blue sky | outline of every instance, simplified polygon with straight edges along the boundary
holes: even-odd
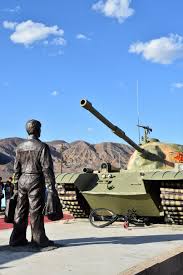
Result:
[[[24,123],[29,119],[34,118],[42,121],[42,140],[48,140],[61,139],[70,142],[81,139],[93,143],[106,141],[121,142],[119,138],[87,112],[80,107],[80,99],[86,98],[111,121],[120,127],[132,138],[138,143],[137,118],[137,95],[136,88],[138,79],[139,93],[139,111],[141,124],[148,125],[153,128],[152,137],[157,137],[162,141],[178,143],[183,143],[183,126],[182,122],[183,114],[182,104],[183,100],[183,39],[182,20],[183,0],[131,0],[46,0],[32,1],[0,0],[0,89],[1,97],[0,120],[0,138],[13,137],[25,137]]]

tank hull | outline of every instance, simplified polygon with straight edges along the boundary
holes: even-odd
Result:
[[[86,200],[90,206],[91,209],[98,208],[107,208],[111,210],[115,213],[120,215],[124,215],[127,214],[128,210],[133,209],[135,209],[137,214],[140,216],[157,217],[163,215],[158,207],[158,197],[156,202],[153,200],[150,194],[140,195],[116,195],[100,194],[88,192],[82,192],[83,195]]]
[[[60,198],[70,212],[73,213],[75,217],[87,217],[89,213],[89,209],[100,208],[107,208],[112,210],[117,214],[125,215],[130,210],[134,209],[139,216],[150,217],[160,217],[166,214],[177,219],[182,221],[183,211],[183,171],[170,170],[164,171],[160,170],[155,172],[149,171],[140,172],[136,171],[121,170],[120,172],[110,172],[102,174],[100,173],[96,174],[92,173],[68,174],[62,174],[57,177],[57,185],[61,187],[66,191],[60,192]]]
[[[155,182],[144,182],[143,178],[144,174],[135,171],[131,172],[126,170],[119,172],[115,173],[103,174],[95,174],[91,173],[87,174],[83,173],[79,174],[63,174],[56,177],[58,186],[62,186],[64,190],[60,195],[62,203],[66,204],[68,209],[72,212],[72,208],[75,206],[69,206],[69,204],[77,206],[79,205],[79,200],[76,195],[68,197],[65,196],[71,192],[67,190],[74,190],[74,188],[79,192],[78,197],[82,195],[88,204],[90,209],[101,207],[108,208],[112,210],[116,213],[125,215],[129,210],[134,208],[139,216],[147,216],[158,217],[162,215],[161,210],[160,189],[160,185]]]

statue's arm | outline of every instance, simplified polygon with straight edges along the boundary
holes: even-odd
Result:
[[[22,173],[21,172],[21,166],[20,159],[20,155],[18,151],[17,149],[16,154],[14,166],[14,176],[13,174],[14,188],[16,190],[18,190],[18,181]]]

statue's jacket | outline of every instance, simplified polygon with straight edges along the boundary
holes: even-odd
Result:
[[[26,184],[26,187],[34,183],[35,185],[35,181],[39,182],[41,186],[39,187],[43,187],[43,185],[47,184],[48,188],[54,188],[55,184],[55,178],[53,170],[53,164],[49,147],[48,145],[42,142],[34,136],[30,136],[26,141],[22,143],[17,147],[14,168],[14,179],[15,183],[18,183],[18,188],[23,188]]]

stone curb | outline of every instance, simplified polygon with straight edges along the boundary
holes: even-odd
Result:
[[[180,246],[173,249],[165,254],[165,253],[156,257],[154,257],[128,269],[127,270],[120,273],[117,275],[132,275],[137,274],[142,275],[149,274],[147,275],[154,274],[167,274],[165,275],[172,274],[183,274],[183,246]]]

